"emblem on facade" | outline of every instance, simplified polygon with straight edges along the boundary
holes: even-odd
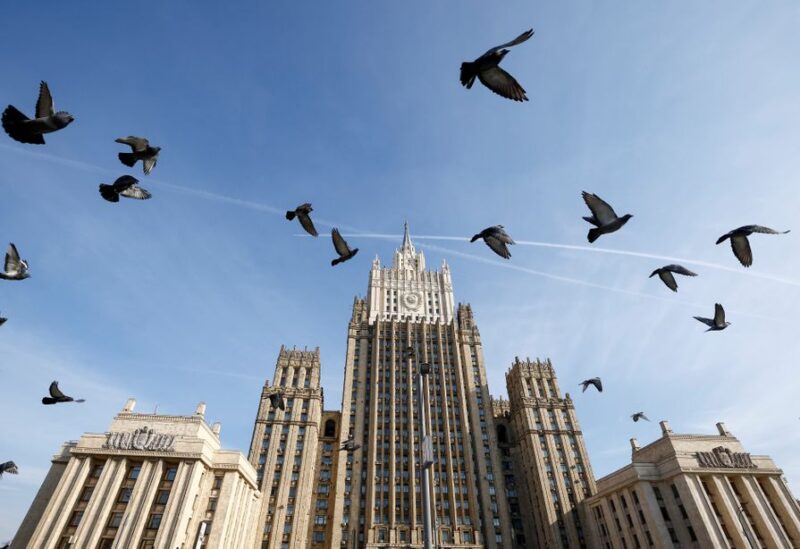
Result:
[[[720,446],[715,448],[710,452],[697,452],[696,456],[700,467],[726,468],[755,468],[758,466],[753,463],[749,453],[735,453],[726,448]]]
[[[411,292],[413,293],[405,293],[402,298],[405,306],[410,309],[417,309],[420,304],[420,298],[419,294]]]
[[[130,432],[123,433],[119,432],[106,433],[107,439],[102,448],[124,450],[141,450],[169,452],[174,451],[175,435],[159,434],[145,426]]]

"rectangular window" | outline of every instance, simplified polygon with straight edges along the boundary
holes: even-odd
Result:
[[[83,511],[78,511],[74,512],[70,521],[70,526],[76,527],[79,525],[83,515]]]
[[[132,488],[122,488],[119,495],[118,502],[123,503],[128,503],[131,497],[132,492]]]
[[[124,513],[118,512],[114,512],[116,513],[112,513],[108,526],[110,528],[118,528],[120,525],[122,520],[123,514]]]
[[[130,470],[128,477],[129,480],[136,480],[138,477],[140,473],[141,469],[141,465],[134,465]]]
[[[167,502],[169,497],[169,491],[167,490],[160,490],[157,495],[156,502],[159,505],[166,505]]]
[[[148,529],[159,529],[162,517],[162,514],[151,514],[147,526]]]
[[[177,466],[171,466],[166,469],[164,477],[164,480],[169,481],[174,481],[177,471]]]

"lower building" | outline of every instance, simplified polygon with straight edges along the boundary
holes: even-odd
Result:
[[[12,543],[13,548],[50,549],[85,548],[250,548],[255,546],[260,496],[256,483],[256,472],[240,452],[220,449],[220,424],[208,425],[204,419],[205,405],[201,403],[192,416],[178,416],[134,413],[135,401],[131,398],[112,422],[108,433],[86,433],[76,442],[67,442],[53,459],[51,467]]]
[[[751,548],[800,548],[800,507],[788,488],[780,470],[769,457],[749,454],[738,440],[719,422],[717,435],[690,435],[673,433],[666,421],[661,421],[662,437],[645,447],[640,447],[636,439],[631,439],[633,463],[597,481],[597,493],[585,501],[600,548],[613,549],[648,547],[665,548],[701,548],[720,547]]]

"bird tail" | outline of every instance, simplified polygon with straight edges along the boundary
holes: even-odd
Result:
[[[47,405],[52,405],[57,403],[57,400],[53,398],[49,397],[43,397],[42,400],[42,404]]]
[[[76,403],[84,403],[85,401],[85,399],[74,399],[73,402]]]
[[[331,261],[331,266],[335,266],[340,263],[344,261],[345,259],[344,257],[340,257]]]
[[[136,159],[134,153],[120,152],[118,155],[119,160],[125,165],[132,168],[135,164],[137,159]]]
[[[589,242],[592,243],[598,239],[601,235],[602,233],[597,228],[593,228],[588,231],[588,233],[587,237]]]
[[[286,214],[286,219],[289,220],[293,220],[296,216],[296,212],[294,211],[287,211]]]
[[[648,278],[651,278],[657,274],[658,274],[658,269],[655,270],[650,274]]]
[[[104,184],[99,184],[99,191],[102,197],[106,200],[110,202],[119,202],[119,193],[115,192],[112,185]]]
[[[721,236],[716,242],[717,245],[725,241],[728,237],[726,234],[725,236]]]
[[[471,238],[470,242],[474,242],[479,239],[481,238],[480,234],[476,234]]]
[[[10,104],[2,113],[2,127],[10,137],[19,142],[31,144],[44,144],[45,142],[41,134],[32,132],[22,123],[31,119]]]
[[[476,78],[476,74],[474,70],[474,63],[468,62],[463,62],[461,66],[460,73],[460,80],[462,85],[469,89],[471,88]]]

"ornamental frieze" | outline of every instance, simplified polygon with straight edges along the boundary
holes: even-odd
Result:
[[[701,467],[722,468],[757,468],[757,464],[754,464],[749,453],[737,453],[721,446],[715,448],[710,452],[696,452],[698,463]]]
[[[107,439],[102,448],[122,450],[140,450],[170,452],[175,452],[175,435],[160,434],[145,426],[130,432],[112,432],[106,434]]]

